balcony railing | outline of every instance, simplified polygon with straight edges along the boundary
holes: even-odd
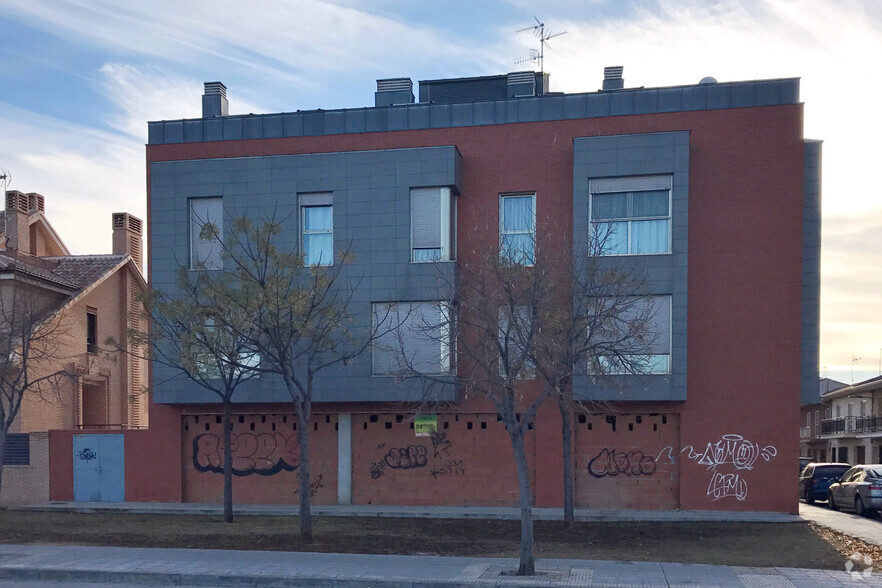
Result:
[[[805,427],[801,427],[799,433],[800,439],[807,439],[811,437],[811,427],[807,426],[803,426]]]
[[[848,434],[869,433],[882,431],[882,415],[856,416],[825,419],[821,421],[821,435],[827,435]]]

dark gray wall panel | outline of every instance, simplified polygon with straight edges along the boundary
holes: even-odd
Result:
[[[583,375],[574,378],[573,384],[576,397],[585,400],[664,401],[682,401],[686,399],[687,341],[687,305],[689,133],[684,131],[580,138],[574,139],[574,247],[576,252],[588,251],[589,211],[589,183],[593,179],[657,175],[669,175],[672,181],[671,232],[671,252],[666,254],[614,256],[603,258],[603,262],[645,278],[645,294],[672,295],[672,322],[671,373],[663,375],[612,376],[601,379]]]
[[[308,192],[331,192],[334,206],[334,240],[336,250],[350,247],[355,259],[343,269],[343,282],[358,285],[354,295],[355,329],[364,331],[371,326],[371,302],[445,300],[452,294],[443,286],[453,282],[454,264],[431,264],[411,263],[410,226],[410,189],[416,187],[451,186],[458,193],[462,157],[454,146],[426,148],[153,163],[151,167],[151,251],[154,288],[174,293],[175,270],[188,262],[188,198],[199,196],[223,196],[225,219],[244,214],[259,221],[273,217],[284,220],[285,228],[277,244],[295,251],[299,246],[299,195]],[[316,402],[370,401],[418,401],[424,397],[424,384],[418,381],[396,382],[393,377],[372,376],[369,351],[344,367],[324,372],[316,381]],[[190,403],[217,402],[217,397],[162,366],[156,364],[154,398],[158,403]],[[237,402],[285,402],[289,400],[280,381],[270,376],[246,383],[237,392]],[[454,390],[449,386],[439,391],[444,399],[452,399]]]

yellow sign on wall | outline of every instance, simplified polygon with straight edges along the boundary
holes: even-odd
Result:
[[[430,436],[437,431],[437,415],[415,415],[414,420],[414,426],[415,436],[420,437]]]

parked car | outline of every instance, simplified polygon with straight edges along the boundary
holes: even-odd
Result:
[[[829,505],[832,510],[847,509],[854,509],[855,513],[862,516],[867,516],[882,509],[882,464],[873,464],[854,466],[844,473],[839,480],[829,486]]]
[[[828,491],[831,484],[836,481],[847,471],[853,466],[845,463],[809,463],[802,471],[799,478],[799,486],[800,496],[805,499],[807,504],[814,504],[815,501],[823,501],[828,500]]]
[[[813,461],[811,457],[807,457],[801,456],[799,458],[799,472],[801,473],[805,467],[806,466]]]

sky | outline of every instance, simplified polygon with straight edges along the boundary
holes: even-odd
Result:
[[[600,88],[604,66],[623,65],[626,87],[694,84],[707,75],[723,81],[800,77],[806,139],[823,139],[822,286],[820,374],[848,383],[882,374],[882,198],[874,183],[882,125],[875,99],[882,94],[882,77],[875,73],[875,62],[882,53],[882,3],[877,0],[479,0],[322,0],[152,0],[148,2],[93,0],[0,0],[4,39],[0,46],[0,166],[11,178],[8,188],[45,195],[47,216],[74,255],[111,251],[111,213],[125,211],[146,219],[145,152],[147,121],[201,117],[202,82],[220,80],[227,86],[231,114],[372,106],[377,78],[409,77],[414,80],[499,74],[533,67],[515,62],[529,57],[539,43],[530,31],[516,32],[541,20],[551,33],[567,32],[551,41],[544,56],[552,91],[583,92]]]

